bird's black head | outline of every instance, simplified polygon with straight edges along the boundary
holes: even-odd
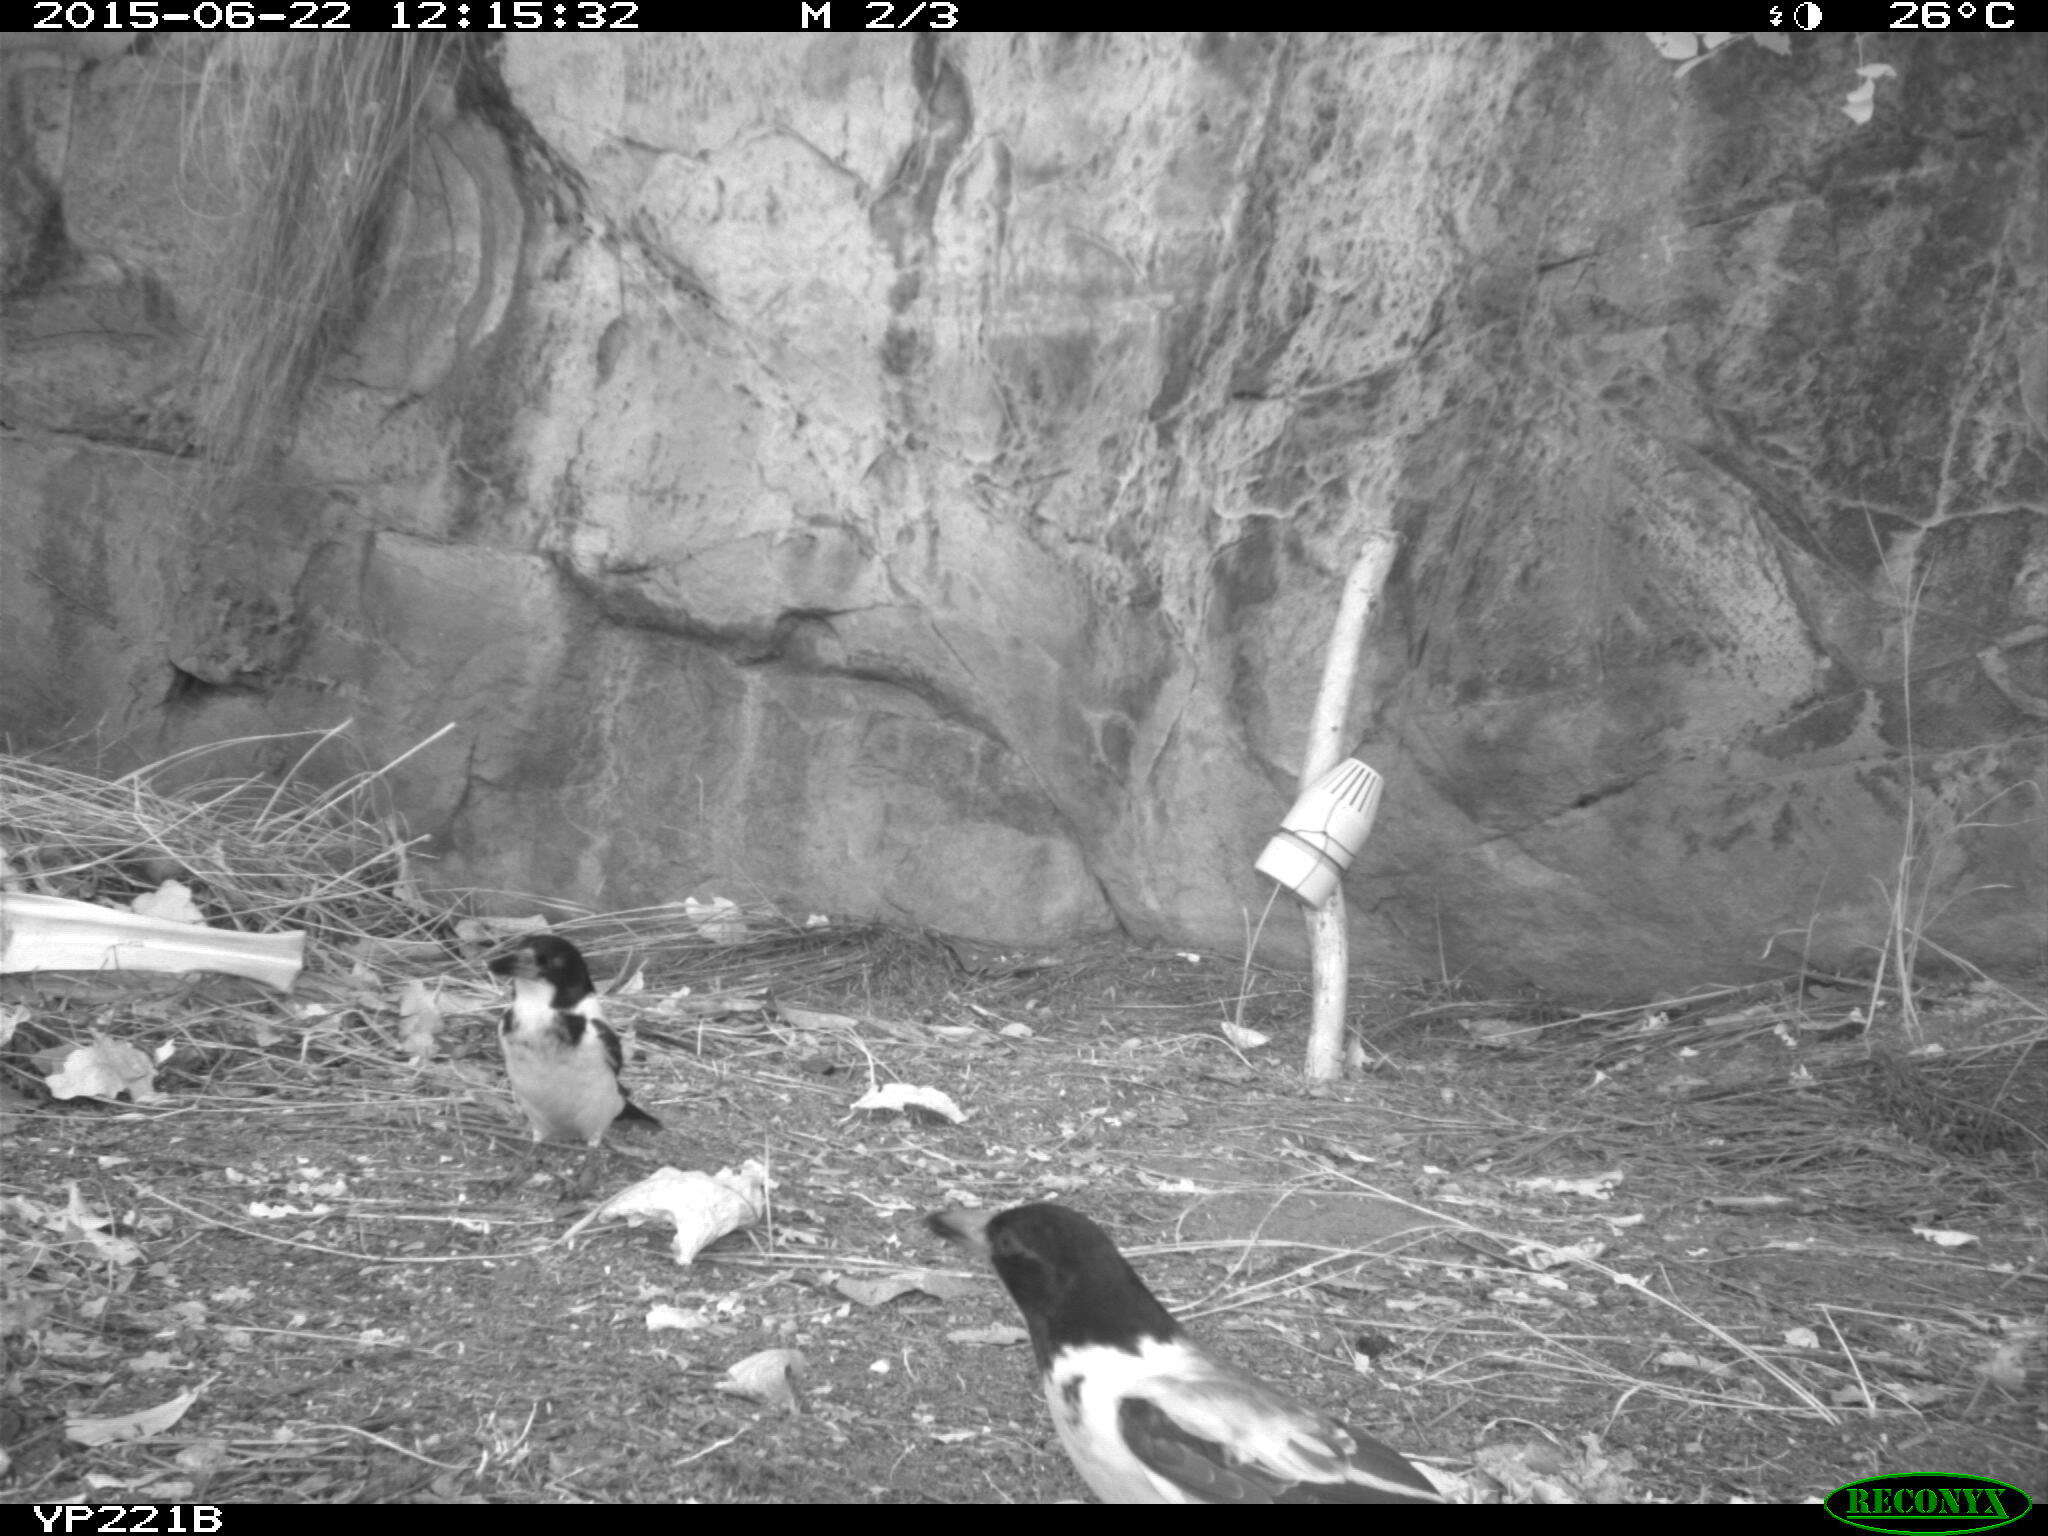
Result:
[[[538,980],[548,982],[554,989],[554,1006],[561,1009],[572,1008],[594,991],[586,964],[579,950],[569,941],[550,934],[535,934],[523,938],[509,950],[489,959],[487,967],[492,974],[518,980]]]
[[[971,1249],[990,1262],[1026,1320],[1041,1370],[1064,1348],[1095,1343],[1134,1351],[1143,1338],[1170,1339],[1182,1332],[1100,1227],[1078,1212],[1053,1203],[1032,1203],[993,1213],[963,1210],[935,1213],[926,1219],[932,1232]]]

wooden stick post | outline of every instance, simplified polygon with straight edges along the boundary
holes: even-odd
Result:
[[[1374,601],[1383,590],[1399,542],[1390,532],[1371,532],[1344,586],[1311,725],[1298,789],[1303,790],[1340,760],[1345,744],[1347,715],[1363,636]],[[1341,1076],[1348,975],[1348,939],[1341,881],[1329,898],[1306,913],[1313,975],[1313,1014],[1304,1072],[1309,1080],[1332,1080]]]

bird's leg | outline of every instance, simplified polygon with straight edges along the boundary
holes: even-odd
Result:
[[[601,1142],[591,1142],[583,1155],[579,1169],[566,1192],[571,1199],[586,1199],[594,1192],[599,1182],[599,1174],[603,1151]]]

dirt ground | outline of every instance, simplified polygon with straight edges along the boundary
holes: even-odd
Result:
[[[678,1267],[664,1228],[605,1223],[561,1240],[589,1205],[578,1149],[529,1147],[501,1083],[488,996],[475,956],[448,958],[439,1031],[420,1051],[388,981],[305,979],[290,1004],[223,982],[8,979],[0,994],[20,1024],[0,1063],[1,1492],[11,1499],[371,1502],[1046,1502],[1086,1496],[1058,1448],[1006,1295],[921,1228],[927,1210],[1058,1197],[1107,1226],[1165,1301],[1219,1350],[1304,1398],[1506,1500],[1803,1501],[1875,1472],[1975,1472],[2048,1496],[2048,1063],[2041,992],[1956,983],[1920,998],[1919,1033],[1946,1054],[1913,1058],[1895,1015],[1862,1029],[1848,988],[1767,989],[1590,1018],[1499,1000],[1353,986],[1362,1067],[1339,1086],[1310,1090],[1299,1077],[1309,1001],[1298,977],[1255,972],[1240,1017],[1272,1040],[1241,1051],[1219,1031],[1246,991],[1231,957],[1122,949],[1023,957],[870,931],[814,935],[780,984],[775,956],[645,961],[645,989],[611,1001],[638,1040],[627,1081],[668,1128],[614,1139],[593,1170],[599,1197],[653,1171],[766,1163],[774,1179],[772,1216]],[[161,1054],[150,1102],[50,1099],[36,1054],[99,1032]],[[793,1402],[761,1402],[723,1388],[728,1366],[769,1347],[801,1352]],[[941,1089],[965,1121],[851,1107],[890,1081]],[[155,1410],[138,1437],[93,1444],[89,1422]]]

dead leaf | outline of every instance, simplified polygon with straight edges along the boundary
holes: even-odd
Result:
[[[1939,1229],[1915,1226],[1911,1229],[1913,1234],[1939,1247],[1952,1248],[1974,1245],[1981,1241],[1976,1234],[1950,1229]]]
[[[190,887],[179,880],[165,880],[156,890],[135,897],[129,904],[130,910],[137,915],[170,922],[204,924],[207,920],[193,897]]]
[[[807,1366],[802,1352],[792,1349],[774,1348],[751,1355],[729,1367],[725,1376],[716,1385],[717,1390],[794,1411],[797,1406],[796,1381]]]
[[[677,1264],[689,1265],[704,1248],[731,1232],[766,1219],[769,1182],[765,1165],[750,1159],[737,1171],[727,1168],[714,1174],[665,1166],[610,1198],[572,1226],[562,1240],[569,1241],[594,1222],[605,1217],[624,1217],[631,1225],[650,1217],[669,1219],[675,1228],[674,1251]]]
[[[985,1327],[953,1330],[946,1335],[948,1342],[989,1347],[1008,1347],[1029,1341],[1028,1331],[1013,1324],[994,1324]]]
[[[193,1388],[157,1406],[118,1416],[69,1418],[66,1422],[66,1437],[76,1443],[91,1446],[143,1439],[162,1433],[177,1424],[198,1399],[199,1391]]]
[[[957,1124],[963,1123],[967,1117],[946,1093],[926,1086],[892,1083],[871,1091],[853,1104],[854,1110],[903,1112],[913,1108],[924,1111]]]
[[[61,1067],[45,1079],[53,1097],[63,1101],[78,1097],[115,1098],[125,1093],[137,1103],[157,1102],[164,1097],[153,1088],[154,1065],[148,1055],[124,1041],[115,1040],[94,1029],[92,1046],[73,1048],[63,1054]]]

